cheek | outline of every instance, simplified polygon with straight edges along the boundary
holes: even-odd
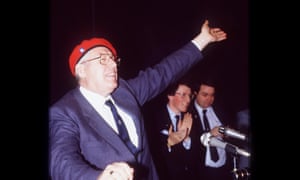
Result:
[[[187,108],[189,103],[188,102],[187,100],[181,100],[180,102],[179,100],[177,104],[178,106],[179,107],[183,110]]]
[[[209,99],[205,98],[198,98],[198,101],[197,101],[201,106],[205,106],[206,107],[209,103]]]
[[[208,102],[211,103],[215,100],[213,99],[215,98],[211,97],[209,99],[208,97]]]
[[[174,101],[177,106],[181,104],[182,101],[180,99],[176,98],[175,97]]]

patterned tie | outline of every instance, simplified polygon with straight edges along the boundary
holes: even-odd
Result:
[[[108,100],[104,103],[110,107],[114,118],[117,125],[118,131],[119,131],[119,135],[124,142],[125,142],[127,146],[133,154],[135,154],[137,153],[137,149],[132,143],[130,140],[130,138],[127,130],[125,126],[124,122],[118,113],[116,108],[112,102],[111,100]]]
[[[211,159],[216,162],[219,158],[216,147],[210,146],[209,145],[210,151]],[[210,131],[210,128],[208,123],[208,119],[206,115],[207,110],[205,109],[201,112],[203,112],[203,119],[205,127],[205,131]]]

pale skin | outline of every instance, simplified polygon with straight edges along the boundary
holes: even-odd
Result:
[[[133,175],[134,169],[130,167],[127,163],[123,162],[114,162],[114,163],[107,165],[103,172],[100,175],[97,179],[98,180],[109,180],[107,179],[116,180],[133,180]]]
[[[86,63],[81,63],[91,59],[92,59],[102,54],[113,54],[108,48],[104,47],[96,47],[91,49],[80,59],[78,64],[75,67],[75,74],[78,79],[79,85],[102,96],[107,97],[117,88],[118,84],[118,77],[117,64],[111,59],[106,65],[100,64],[98,60],[90,61]],[[126,162],[115,162],[107,165],[102,172],[98,176],[97,180],[105,180],[109,179],[122,180],[133,180],[134,169],[129,166]],[[202,50],[210,43],[214,42],[218,42],[226,39],[227,37],[225,32],[219,28],[213,28],[209,27],[207,19],[203,24],[200,32],[194,39],[199,49]],[[186,129],[191,126],[190,120],[191,118],[189,114],[183,119],[186,119],[179,127],[181,133],[181,129],[185,129],[185,131],[177,137],[186,138],[189,132]]]
[[[180,119],[179,122],[177,126],[178,130],[174,132],[172,129],[173,129],[172,125],[170,125],[169,132],[169,136],[167,140],[167,145],[170,147],[183,141],[184,140],[189,137],[190,129],[191,131],[192,121],[192,117],[190,113],[185,113],[184,117],[181,121]]]
[[[184,115],[183,119],[178,121],[177,126],[177,131],[173,132],[173,127],[174,126],[170,125],[169,130],[169,136],[167,142],[167,144],[169,147],[179,143],[189,137],[189,135],[192,125],[192,117],[190,113],[186,113],[184,112],[186,112],[191,101],[191,97],[192,93],[190,87],[187,86],[183,84],[179,85],[177,90],[175,94],[173,95],[168,95],[168,104],[171,110],[177,114],[183,113],[185,113]]]
[[[196,100],[197,104],[199,104],[203,109],[207,108],[213,104],[215,99],[215,89],[214,87],[202,84],[199,88],[197,93],[196,94]],[[212,128],[210,132],[213,136],[219,136],[223,137],[223,133],[222,135],[219,131],[219,127],[217,126],[213,128]]]

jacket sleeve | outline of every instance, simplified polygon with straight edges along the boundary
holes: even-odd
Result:
[[[177,80],[181,77],[192,67],[201,60],[203,59],[203,55],[195,45],[191,42],[166,57],[159,63],[142,71],[139,72],[138,76],[132,79],[128,80],[129,85],[132,89],[133,93],[136,97],[141,106],[142,105],[156,96],[164,90],[171,83]]]

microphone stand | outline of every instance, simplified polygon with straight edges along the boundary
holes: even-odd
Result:
[[[231,172],[233,176],[233,180],[250,180],[250,174],[246,168],[238,169],[237,166],[237,154],[234,154],[233,157],[233,168],[232,172]]]

